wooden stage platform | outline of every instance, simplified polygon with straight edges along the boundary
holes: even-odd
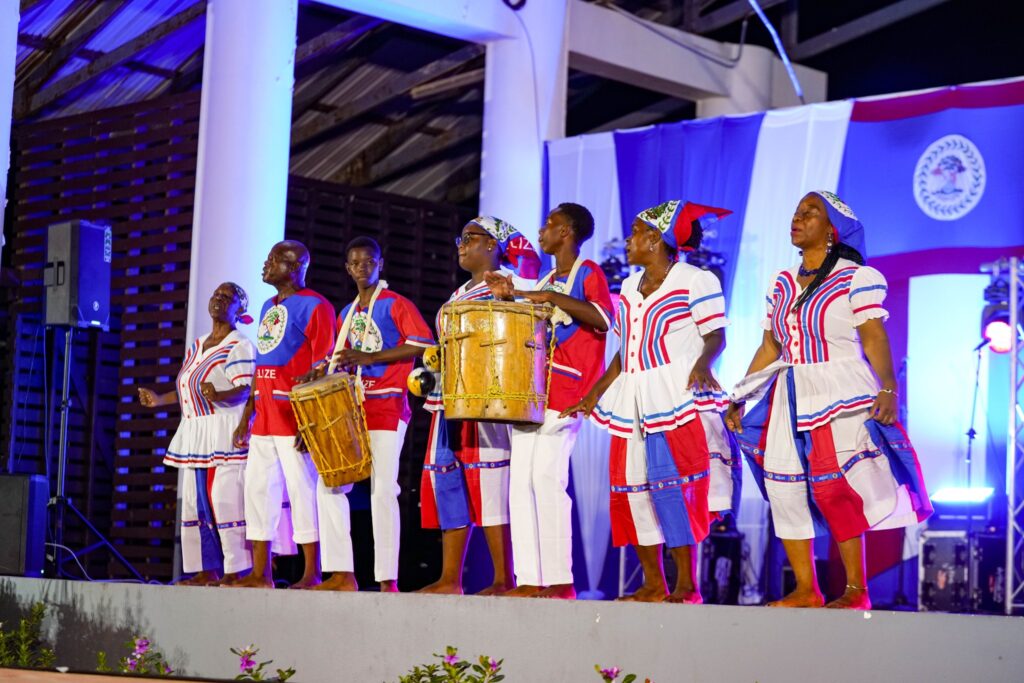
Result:
[[[347,594],[273,590],[173,587],[124,583],[94,583],[0,577],[0,620],[9,623],[37,600],[51,606],[43,630],[55,645],[57,664],[85,672],[95,668],[97,650],[106,650],[112,662],[125,653],[124,643],[136,634],[148,636],[181,676],[229,679],[238,674],[238,660],[228,649],[256,644],[261,650],[256,659],[274,659],[274,667],[295,667],[297,683],[388,683],[449,645],[457,646],[461,656],[474,659],[482,653],[505,661],[506,681],[597,682],[593,665],[615,666],[661,683],[703,682],[846,681],[1024,681],[1024,618],[874,611],[862,613],[821,610],[774,610],[758,607],[654,605],[588,601],[574,602],[370,593]],[[17,678],[28,683],[50,679]]]

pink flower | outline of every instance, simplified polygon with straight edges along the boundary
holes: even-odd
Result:
[[[601,669],[600,674],[608,680],[613,681],[620,675],[621,669],[617,667],[609,667],[611,668]]]
[[[251,657],[248,652],[243,652],[240,658],[239,664],[241,673],[250,673],[256,665],[255,661]]]
[[[128,670],[134,672],[137,668],[139,660],[130,656],[127,661],[127,666]]]
[[[459,662],[460,658],[453,652],[447,654],[443,659],[444,663],[449,665],[453,665]]]
[[[137,637],[135,640],[134,654],[139,655],[145,654],[149,649],[151,644],[149,640],[143,637]]]
[[[495,660],[490,658],[489,663],[489,668],[492,673],[497,672],[499,668],[499,663]]]

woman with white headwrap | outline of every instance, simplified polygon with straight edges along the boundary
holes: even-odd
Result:
[[[236,329],[237,322],[252,323],[252,318],[246,314],[248,296],[238,284],[227,282],[218,287],[209,300],[208,308],[212,321],[212,330],[194,341],[188,350],[177,378],[175,391],[158,394],[147,388],[138,388],[139,402],[146,407],[156,407],[179,402],[183,418],[164,456],[164,465],[186,470],[182,479],[181,539],[183,572],[195,575],[182,582],[186,585],[204,585],[231,581],[252,566],[251,554],[246,544],[243,497],[246,450],[233,447],[232,436],[249,395],[255,364],[255,351],[252,343]]]

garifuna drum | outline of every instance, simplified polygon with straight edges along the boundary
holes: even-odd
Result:
[[[289,396],[300,434],[325,485],[335,487],[357,482],[368,478],[371,472],[372,458],[364,410],[358,393],[357,378],[347,373],[337,373],[294,387]]]
[[[537,304],[488,300],[448,302],[442,306],[440,318],[442,393],[446,418],[500,422],[542,423],[547,401],[548,377],[548,343],[547,322],[551,315],[551,306]]]

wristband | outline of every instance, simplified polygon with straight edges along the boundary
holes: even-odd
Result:
[[[878,393],[886,393],[890,394],[896,398],[897,394],[896,390],[882,388],[884,389],[880,389]]]

